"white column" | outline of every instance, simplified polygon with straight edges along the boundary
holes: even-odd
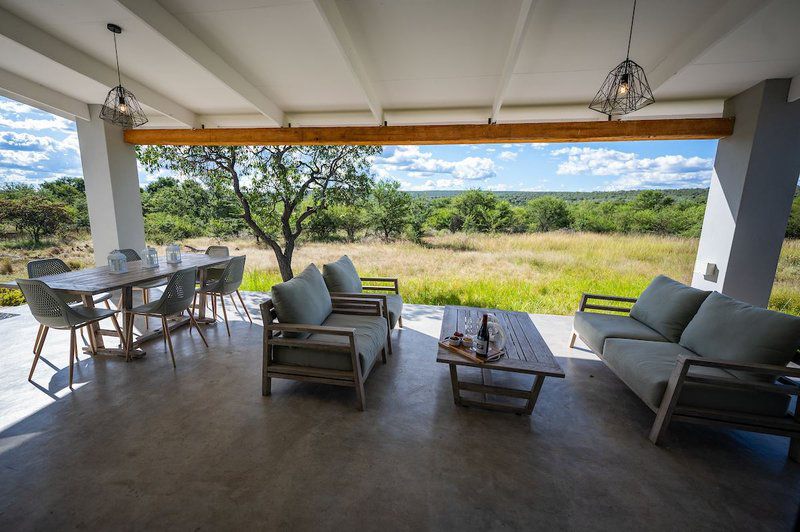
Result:
[[[96,265],[105,265],[108,253],[114,249],[131,248],[138,251],[144,247],[144,224],[134,146],[124,143],[122,129],[99,119],[100,105],[90,105],[89,110],[91,117],[90,121],[77,120],[77,128]]]
[[[692,285],[707,290],[715,290],[758,306],[766,306],[769,300],[794,194],[800,172],[800,101],[787,102],[790,80],[779,79],[764,81],[725,102],[724,115],[736,117],[733,136],[719,140]]]

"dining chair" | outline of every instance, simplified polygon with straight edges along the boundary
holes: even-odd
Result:
[[[133,285],[133,290],[140,290],[142,293],[142,301],[144,305],[150,302],[150,289],[165,286],[168,282],[168,278],[161,278],[153,280],[139,283]],[[124,255],[127,261],[141,261],[141,256],[136,250],[128,248],[116,250]],[[145,328],[149,330],[149,320],[145,317]]]
[[[233,297],[233,293],[237,294],[247,316],[248,320],[252,323],[252,319],[240,293],[239,288],[242,283],[246,257],[244,256],[238,256],[230,259],[218,279],[214,280],[208,280],[205,285],[199,288],[199,292],[211,297],[213,311],[216,319],[216,298],[219,297],[228,336],[230,336],[230,330],[224,300],[224,296],[228,295],[236,308],[235,301]]]
[[[34,279],[50,275],[55,275],[65,273],[72,271],[70,267],[62,260],[58,258],[48,258],[29,261],[27,265],[28,278]],[[70,305],[75,304],[82,304],[82,299],[80,295],[61,292],[56,292],[61,299]],[[110,310],[111,306],[109,302],[113,295],[108,291],[92,296],[94,304],[104,303],[105,307]],[[122,331],[115,314],[110,317],[121,342],[124,340]]]
[[[229,257],[230,255],[229,248],[226,246],[216,245],[212,245],[205,250],[205,254],[212,257]],[[219,278],[224,270],[225,266],[209,266],[206,270],[206,275],[208,280]]]
[[[173,367],[176,367],[172,342],[167,319],[169,317],[188,311],[190,322],[189,330],[191,334],[192,324],[196,327],[204,343],[208,347],[207,341],[194,317],[194,308],[190,309],[195,297],[195,285],[197,274],[197,268],[193,267],[178,271],[171,276],[161,296],[158,300],[147,303],[131,309],[125,312],[126,326],[129,335],[125,342],[126,348],[126,357],[130,359],[130,350],[133,340],[133,325],[135,316],[140,315],[146,317],[157,317],[161,319],[163,338],[168,347],[172,361]]]
[[[69,389],[73,384],[73,372],[74,360],[78,358],[76,331],[81,328],[115,315],[119,311],[113,309],[91,308],[81,305],[70,305],[54,290],[42,281],[34,279],[17,279],[17,284],[24,295],[33,316],[40,324],[34,346],[34,358],[28,380],[31,381],[49,329],[70,330]],[[96,354],[96,347],[94,335],[91,331],[88,335],[92,353]]]

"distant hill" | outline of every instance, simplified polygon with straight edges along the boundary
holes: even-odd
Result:
[[[515,205],[523,204],[529,200],[541,196],[555,196],[570,202],[589,200],[598,201],[630,201],[639,194],[642,190],[624,190],[620,191],[567,192],[561,191],[542,192],[524,191],[505,191],[493,192],[499,197]],[[660,189],[660,191],[678,201],[706,202],[708,188],[694,188],[692,189]],[[409,193],[416,197],[426,197],[432,199],[453,197],[466,191],[417,191]]]

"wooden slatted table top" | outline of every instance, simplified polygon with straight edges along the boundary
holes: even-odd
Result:
[[[506,353],[499,361],[486,363],[475,363],[447,349],[438,347],[437,362],[497,370],[564,378],[565,374],[527,313],[520,312],[457,306],[445,306],[440,335],[440,342],[458,330],[463,332],[466,314],[471,313],[479,318],[484,312],[495,315],[505,330],[507,338],[505,347]]]
[[[145,268],[142,261],[131,261],[127,263],[128,271],[124,273],[117,273],[111,272],[108,266],[78,270],[37,278],[53,289],[70,293],[81,294],[95,294],[119,289],[124,287],[165,277],[183,269],[195,267],[202,268],[223,264],[229,261],[231,257],[214,257],[203,254],[182,254],[182,262],[177,264],[167,264],[165,258],[160,257],[158,268]],[[18,288],[15,281],[0,283],[0,288]]]

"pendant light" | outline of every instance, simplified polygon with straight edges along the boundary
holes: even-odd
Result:
[[[148,119],[144,113],[140,104],[132,92],[122,86],[117,47],[116,36],[122,32],[121,27],[115,24],[109,23],[106,28],[113,33],[115,53],[118,80],[118,85],[111,89],[108,93],[102,106],[99,117],[108,122],[119,126],[125,129],[131,129],[142,125],[148,122]]]
[[[614,68],[607,76],[600,89],[590,104],[588,108],[607,115],[609,120],[614,116],[625,115],[654,103],[654,99],[643,68],[629,57],[636,5],[636,0],[634,0],[626,59]]]

